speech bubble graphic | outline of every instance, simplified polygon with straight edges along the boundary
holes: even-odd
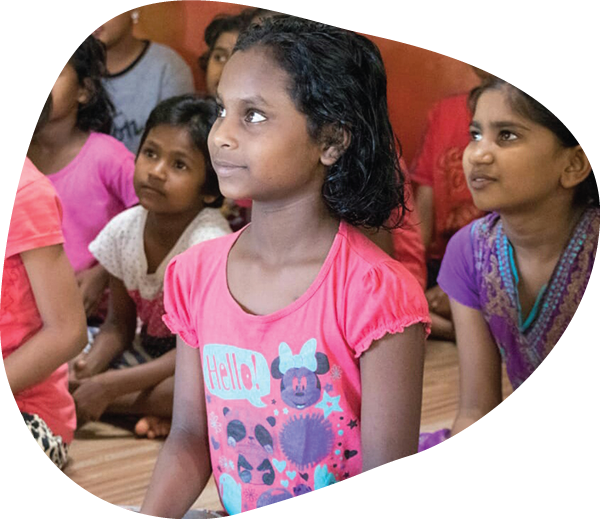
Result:
[[[267,361],[261,353],[229,345],[217,344],[206,344],[203,349],[203,370],[206,389],[212,394],[224,400],[232,400],[243,399],[248,401],[255,407],[264,407],[267,405],[261,401],[262,397],[270,394],[270,373]]]

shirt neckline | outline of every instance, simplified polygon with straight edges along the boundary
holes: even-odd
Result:
[[[264,315],[257,315],[246,312],[235,299],[230,291],[227,276],[227,266],[230,253],[233,247],[244,231],[248,229],[252,224],[248,224],[235,234],[233,239],[230,243],[226,253],[222,258],[219,268],[219,275],[223,290],[226,295],[226,303],[232,308],[234,313],[239,319],[251,321],[257,323],[267,323],[275,321],[293,313],[310,300],[323,283],[327,277],[340,248],[342,241],[347,235],[347,225],[344,221],[340,221],[339,227],[327,256],[317,276],[306,291],[297,299],[288,305],[272,313]]]

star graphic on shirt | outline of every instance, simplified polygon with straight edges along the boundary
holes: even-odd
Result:
[[[324,417],[326,418],[334,411],[338,411],[343,412],[344,410],[340,407],[339,402],[341,396],[329,396],[327,391],[324,391],[324,395],[320,403],[314,406],[317,408],[321,408],[324,412]]]
[[[350,474],[347,472],[346,471],[343,475],[344,478],[346,479],[350,477]]]
[[[350,420],[348,424],[346,425],[351,429],[357,427],[358,420]]]
[[[274,399],[273,398],[271,402],[273,406],[274,405],[276,404],[276,400]]]

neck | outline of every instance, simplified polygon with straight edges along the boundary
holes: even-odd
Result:
[[[131,33],[126,35],[107,50],[107,58],[106,62],[107,70],[110,75],[116,74],[124,70],[132,64],[138,57],[144,48],[145,42],[136,38]]]
[[[175,244],[179,238],[190,224],[203,208],[203,204],[198,207],[191,209],[185,212],[172,214],[148,212],[145,231],[149,233],[162,244]]]
[[[582,207],[574,206],[571,192],[568,196],[562,198],[563,200],[553,200],[551,204],[537,204],[518,213],[502,214],[503,225],[508,238],[518,254],[536,255],[541,261],[554,259],[563,250],[584,210]]]
[[[76,126],[76,113],[72,117],[47,123],[42,130],[37,133],[32,139],[31,146],[40,148],[49,151],[55,151],[72,146],[75,141],[82,139],[86,139],[90,132],[84,132]]]
[[[270,263],[276,263],[294,261],[319,254],[322,249],[328,251],[338,230],[339,220],[330,215],[323,201],[321,193],[307,195],[303,198],[290,202],[276,204],[270,203],[253,202],[252,213],[252,223],[248,230],[243,236],[247,234],[248,246],[254,254]]]

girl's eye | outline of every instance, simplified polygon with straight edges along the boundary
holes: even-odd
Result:
[[[469,132],[472,141],[480,141],[482,137],[481,132],[477,130],[472,129],[471,128]]]
[[[220,106],[218,106],[217,109],[217,117],[219,118],[223,118],[226,116],[226,112],[224,107]]]
[[[182,170],[187,168],[187,164],[182,161],[176,161],[175,164],[175,168],[179,170]]]
[[[245,118],[245,121],[249,123],[258,123],[262,122],[266,120],[266,119],[267,118],[257,111],[252,110],[247,113],[247,114]]]
[[[156,157],[156,155],[155,151],[149,148],[145,148],[142,152],[143,155],[148,158],[152,158]]]
[[[499,132],[499,137],[501,141],[512,141],[516,139],[518,139],[517,138],[516,134],[510,131],[506,130],[503,130]]]

